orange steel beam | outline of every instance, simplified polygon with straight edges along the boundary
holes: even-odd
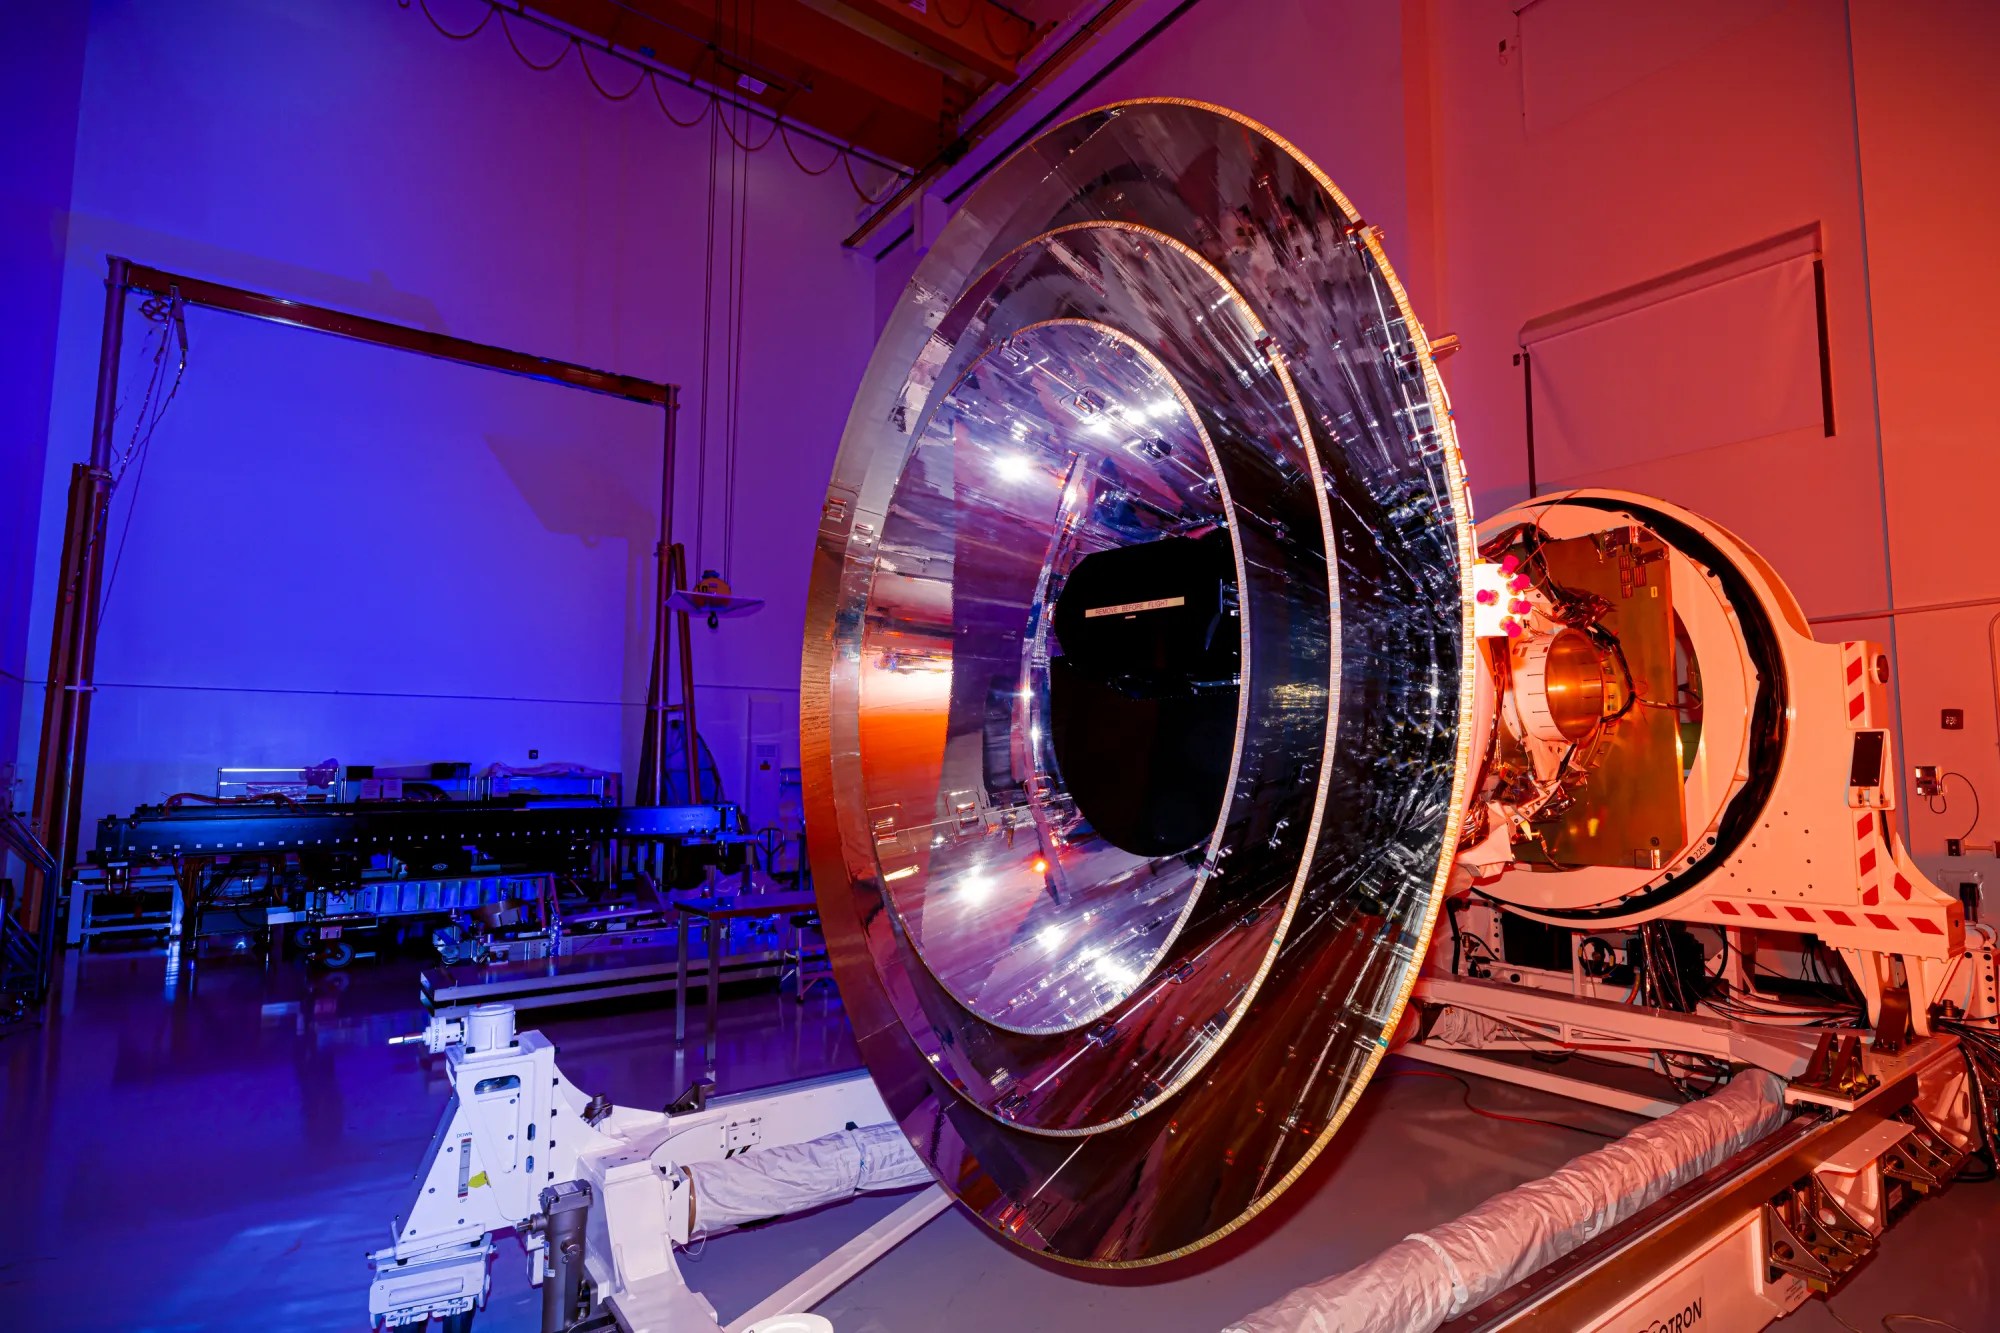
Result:
[[[929,0],[917,5],[908,0],[839,0],[840,6],[922,44],[992,82],[1011,83],[1019,76],[1019,63],[1039,36],[1034,23],[988,0]]]
[[[1136,0],[1107,0],[1104,6],[988,108],[963,133],[963,140],[956,153],[931,158],[872,212],[842,244],[855,249],[914,198],[950,169],[951,165],[1001,127],[1048,83],[1075,62],[1102,33],[1110,28]],[[1187,0],[1151,31],[1159,32],[1196,1]]]
[[[956,136],[958,117],[975,93],[931,66],[888,47],[800,0],[762,0],[739,6],[745,30],[740,36],[733,26],[739,7],[728,0],[534,0],[533,7],[559,22],[600,37],[617,46],[641,52],[706,84],[892,161],[914,165],[930,160]],[[750,133],[761,143],[769,127],[753,127]]]

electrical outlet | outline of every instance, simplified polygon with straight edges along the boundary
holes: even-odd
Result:
[[[1945,730],[1963,730],[1965,725],[1964,710],[1959,708],[1943,708],[1941,712],[1941,728]]]
[[[1948,856],[1959,857],[1963,855],[1962,840],[1958,838],[1947,838],[1946,843],[1946,852]]]
[[[1914,769],[1915,789],[1918,796],[1924,798],[1936,796],[1941,791],[1938,766],[1932,765],[1917,765]]]
[[[527,751],[529,760],[533,761],[539,759],[539,749],[535,748],[531,748]]]

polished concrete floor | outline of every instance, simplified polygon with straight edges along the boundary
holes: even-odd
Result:
[[[0,1330],[365,1329],[366,1250],[381,1245],[446,1093],[435,1061],[387,1039],[420,1027],[415,960],[373,959],[331,975],[246,959],[206,960],[191,974],[153,952],[71,957],[48,1023],[0,1037]],[[1341,1269],[1596,1145],[1598,1138],[1558,1127],[1493,1121],[1468,1112],[1457,1083],[1393,1069],[1369,1093],[1334,1148],[1285,1199],[1238,1235],[1187,1262],[1103,1280],[1022,1259],[958,1211],[942,1216],[819,1308],[844,1333],[1209,1330],[1299,1284]],[[1833,1304],[1852,1326],[1877,1330],[1885,1313],[1916,1312],[1973,1333],[2000,1329],[2000,1184],[1966,1185],[1916,1209]],[[563,1067],[579,1086],[632,1105],[658,1106],[687,1084],[688,1067],[672,1041],[670,1007],[523,1016],[559,1042]],[[837,1000],[823,990],[803,1007],[768,992],[727,997],[719,1075],[727,1092],[851,1066],[854,1047]],[[685,1264],[690,1280],[729,1318],[899,1202],[876,1197],[710,1241]],[[493,1302],[477,1326],[493,1333],[532,1333],[540,1321],[512,1241],[495,1264]],[[1475,1081],[1481,1106],[1615,1131],[1630,1121],[1541,1095]],[[1820,1333],[1842,1327],[1817,1301],[1779,1325],[1787,1333]]]

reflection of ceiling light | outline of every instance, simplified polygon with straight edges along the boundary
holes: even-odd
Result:
[[[1018,453],[1001,453],[998,458],[995,467],[996,473],[1002,480],[1013,481],[1024,479],[1034,471],[1034,463],[1029,457]]]
[[[1059,925],[1050,925],[1042,928],[1037,934],[1036,938],[1038,943],[1046,950],[1053,951],[1060,944],[1064,934],[1064,928]]]
[[[1114,986],[1129,987],[1139,979],[1137,974],[1130,968],[1108,957],[1098,959],[1094,962],[1093,969],[1100,980]]]
[[[969,905],[977,905],[982,902],[991,894],[992,882],[984,876],[976,873],[963,876],[959,882],[959,892],[962,899]]]

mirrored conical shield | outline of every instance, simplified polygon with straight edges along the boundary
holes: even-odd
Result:
[[[1472,695],[1469,508],[1446,401],[1426,340],[1372,230],[1320,171],[1269,130],[1210,105],[1148,100],[1106,107],[1051,129],[992,173],[945,228],[890,316],[846,428],[817,536],[802,678],[802,744],[811,863],[834,968],[864,1058],[896,1117],[947,1189],[991,1226],[1026,1249],[1077,1263],[1122,1266],[1167,1260],[1227,1234],[1276,1196],[1332,1137],[1380,1058],[1417,975],[1458,836]]]

